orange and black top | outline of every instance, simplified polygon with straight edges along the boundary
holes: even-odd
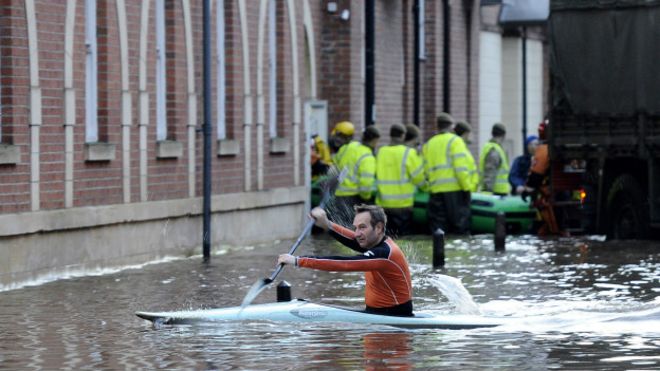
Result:
[[[374,309],[377,313],[380,308],[406,308],[405,312],[412,316],[412,288],[411,277],[407,261],[402,251],[391,238],[386,237],[374,247],[368,250],[361,248],[355,238],[355,233],[351,230],[331,222],[329,226],[330,233],[333,237],[346,246],[362,254],[354,256],[328,256],[320,257],[314,256],[298,257],[296,264],[301,267],[327,271],[364,271],[366,280],[365,299],[367,310]]]

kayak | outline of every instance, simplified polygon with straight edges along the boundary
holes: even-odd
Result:
[[[136,316],[157,324],[171,325],[218,321],[241,321],[262,320],[286,322],[318,323],[322,322],[331,323],[349,323],[371,325],[381,325],[412,329],[469,329],[494,327],[504,324],[506,318],[488,317],[473,315],[447,314],[442,315],[423,312],[416,312],[414,316],[410,317],[391,316],[368,313],[358,310],[329,305],[313,303],[302,299],[296,299],[291,301],[251,305],[242,309],[240,306],[234,307],[185,311],[159,312],[136,312]]]

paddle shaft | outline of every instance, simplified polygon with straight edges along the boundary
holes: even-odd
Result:
[[[274,281],[279,274],[284,269],[284,264],[278,264],[276,268],[269,278],[265,278],[256,282],[250,289],[246,295],[240,307],[244,308],[250,304],[262,290]],[[335,188],[332,184],[336,185],[341,183],[348,170],[344,169],[335,180],[333,183],[329,183],[329,186],[325,190],[322,200],[319,205],[320,208],[324,208]],[[301,243],[304,238],[309,234],[315,222],[314,220],[310,220],[305,227],[303,231],[288,252],[292,255]]]
[[[310,220],[306,225],[304,229],[290,249],[288,253],[289,255],[293,255],[295,251],[299,246],[303,240],[310,232],[313,226],[314,226],[315,220]],[[273,282],[279,274],[284,268],[284,264],[280,263],[275,270],[267,280],[269,282]],[[331,192],[326,192],[323,197],[322,201],[319,205],[320,208],[324,208],[329,198],[329,193]]]

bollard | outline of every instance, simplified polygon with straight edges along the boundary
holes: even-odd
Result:
[[[444,267],[445,263],[444,244],[444,238],[445,234],[442,229],[438,228],[437,230],[433,232],[433,267],[435,268],[440,267]]]
[[[277,289],[277,302],[283,302],[290,301],[292,300],[291,291],[291,285],[286,281],[282,281],[278,284]]]
[[[501,252],[505,251],[506,226],[506,218],[504,212],[501,211],[497,213],[495,223],[495,238],[494,236],[495,250],[497,252]]]

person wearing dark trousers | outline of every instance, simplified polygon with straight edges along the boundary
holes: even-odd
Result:
[[[376,159],[376,181],[377,189],[376,204],[383,207],[388,218],[388,235],[393,236],[400,236],[412,233],[412,224],[414,200],[416,189],[424,184],[424,176],[422,162],[415,149],[409,147],[404,144],[406,129],[402,124],[393,124],[390,129],[391,144],[380,147]]]
[[[432,234],[439,228],[446,233],[469,234],[470,198],[470,192],[473,187],[470,174],[467,154],[468,150],[463,140],[453,132],[454,120],[448,113],[441,113],[437,118],[436,122],[438,133],[423,146],[422,153],[426,183],[426,188],[430,194],[427,210],[429,226]]]

